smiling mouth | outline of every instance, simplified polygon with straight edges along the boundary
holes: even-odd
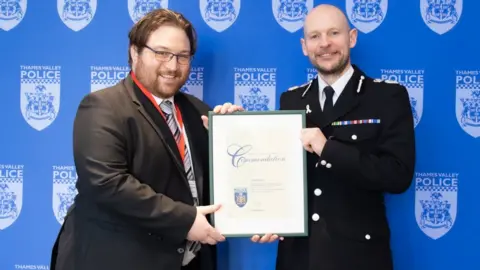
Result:
[[[328,53],[318,54],[317,57],[324,58],[328,58],[333,56],[337,54],[336,52],[331,52],[333,53]]]
[[[161,77],[167,79],[172,80],[176,78],[176,76],[174,75],[164,74],[160,74]]]

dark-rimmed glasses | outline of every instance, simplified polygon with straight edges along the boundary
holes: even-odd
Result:
[[[157,51],[145,45],[145,47],[152,51],[155,55],[156,59],[162,62],[168,62],[175,56],[177,60],[177,63],[181,65],[187,65],[191,62],[192,58],[193,57],[189,54],[176,54],[166,51]]]

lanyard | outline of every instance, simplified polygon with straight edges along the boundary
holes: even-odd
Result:
[[[177,104],[175,104],[175,109],[176,117],[178,121],[180,133],[180,138],[178,142],[177,143],[178,148],[180,152],[182,159],[183,160],[185,156],[185,140],[183,134],[183,119]],[[160,109],[159,104],[157,104],[151,92],[147,91],[143,85],[139,82],[135,75],[133,71],[132,70],[131,75],[131,76],[134,82],[149,99],[165,120],[166,120],[166,118],[162,110]]]

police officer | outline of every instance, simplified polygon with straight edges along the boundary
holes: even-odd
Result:
[[[320,5],[309,12],[304,25],[304,37],[301,41],[303,52],[318,71],[318,76],[306,84],[291,88],[280,96],[280,110],[306,110],[307,128],[303,130],[301,136],[304,147],[308,152],[308,177],[309,237],[280,238],[276,266],[276,270],[392,270],[393,266],[390,245],[390,231],[385,212],[384,193],[398,194],[406,191],[410,185],[414,174],[415,151],[414,124],[407,90],[399,84],[370,78],[357,67],[350,62],[350,49],[356,45],[357,29],[350,29],[345,15],[336,7],[329,5]],[[275,241],[279,235],[252,236],[252,241],[261,243]]]

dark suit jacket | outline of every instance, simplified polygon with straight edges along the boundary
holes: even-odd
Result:
[[[311,113],[307,112],[307,126],[320,128],[328,140],[320,156],[308,153],[308,157],[309,237],[299,238],[288,238],[278,244],[277,270],[389,270],[393,269],[389,243],[390,233],[385,211],[384,193],[402,193],[408,189],[413,178],[415,159],[414,123],[407,90],[402,85],[376,81],[368,77],[354,65],[354,73],[334,106],[334,117],[328,119],[323,115],[319,100],[319,92],[317,78],[309,83],[282,94],[280,98],[280,110],[305,110],[308,104]],[[379,119],[381,123],[352,124],[348,122],[341,124],[335,123],[336,121]],[[365,77],[358,92],[361,76]]]
[[[73,137],[75,163],[78,175],[77,188],[79,193],[71,210],[67,216],[57,242],[58,252],[54,249],[51,263],[56,265],[56,270],[171,270],[180,269],[187,236],[196,216],[196,211],[178,149],[168,126],[154,106],[128,76],[115,86],[89,94],[82,100],[75,119]],[[201,204],[208,204],[208,134],[202,123],[201,115],[206,115],[210,107],[191,95],[180,93],[175,96],[175,101],[180,107],[189,141]],[[203,245],[199,257],[203,270],[215,269],[214,247]]]

